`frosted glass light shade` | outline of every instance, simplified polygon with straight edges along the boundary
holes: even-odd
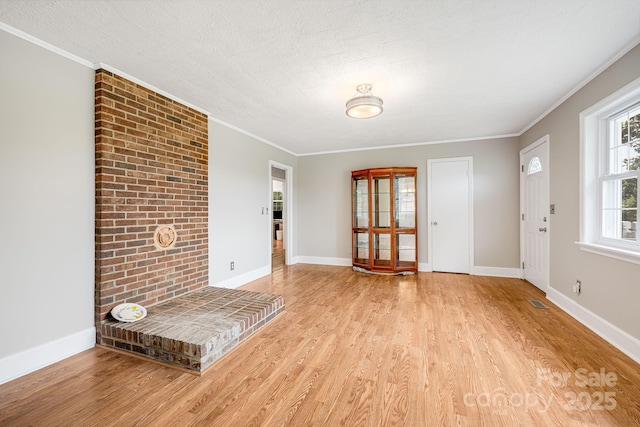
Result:
[[[380,98],[373,96],[360,96],[350,99],[346,104],[346,113],[349,117],[356,118],[369,118],[374,117],[382,113],[383,109],[382,106],[383,102]]]
[[[367,84],[358,85],[357,87],[358,94],[346,102],[346,114],[350,117],[359,119],[376,117],[383,112],[383,107],[382,109],[383,102],[381,98],[371,95],[371,85]]]

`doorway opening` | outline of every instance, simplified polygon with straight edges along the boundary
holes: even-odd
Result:
[[[271,271],[280,269],[286,265],[291,264],[292,230],[292,217],[291,213],[292,199],[292,167],[271,161],[270,164],[270,195],[271,209],[269,233],[269,244],[271,256]]]
[[[274,167],[272,170],[272,223],[273,227],[272,240],[272,270],[282,268],[285,264],[285,253],[283,241],[284,229],[283,211],[284,209],[284,195],[285,171]],[[282,174],[282,178],[277,176]]]

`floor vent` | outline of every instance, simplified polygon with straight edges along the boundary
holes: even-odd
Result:
[[[536,300],[528,300],[534,307],[539,308],[549,308],[541,302]]]

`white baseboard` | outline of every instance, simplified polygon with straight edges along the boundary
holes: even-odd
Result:
[[[294,263],[301,263],[322,265],[343,266],[352,266],[352,259],[348,258],[320,257],[312,256],[297,256],[293,258]],[[485,267],[475,265],[473,275],[516,278],[522,278],[521,270],[517,268]],[[431,264],[427,263],[418,263],[418,272],[432,272]]]
[[[352,266],[352,259],[350,258],[319,257],[313,256],[295,256],[296,263],[315,264],[321,265],[342,266]]]
[[[222,281],[214,284],[210,284],[209,286],[217,287],[234,289],[245,284],[271,274],[271,269],[269,265],[267,265],[260,268],[251,271]]]
[[[521,269],[517,268],[488,267],[478,266],[474,266],[473,275],[484,276],[500,277],[513,278],[522,278],[522,274]]]
[[[91,327],[71,335],[6,357],[0,360],[0,384],[2,384],[52,364],[86,350],[94,347],[96,342],[96,331],[95,327]]]
[[[547,298],[556,305],[618,349],[640,364],[640,340],[630,335],[626,332],[597,315],[555,289],[549,286],[547,290]]]
[[[297,256],[293,258],[294,264],[301,263],[321,265],[343,266],[352,267],[352,258],[319,257],[313,256]],[[432,271],[428,263],[418,263],[418,272],[430,272]]]

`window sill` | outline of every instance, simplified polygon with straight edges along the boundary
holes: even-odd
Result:
[[[574,242],[579,246],[581,250],[588,252],[597,254],[636,264],[640,264],[640,252],[596,244],[584,242]]]

